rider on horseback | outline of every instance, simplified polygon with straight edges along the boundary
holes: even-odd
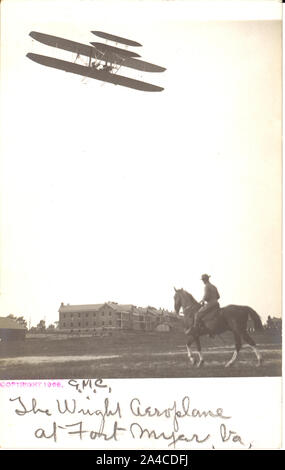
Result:
[[[210,276],[206,274],[202,274],[201,279],[205,285],[204,297],[200,303],[202,305],[199,310],[195,313],[194,318],[194,323],[192,327],[185,331],[187,335],[192,329],[195,329],[201,325],[201,321],[211,312],[216,313],[219,307],[219,303],[218,301],[220,297],[219,293],[216,287],[212,284],[211,284],[209,280]],[[212,337],[211,331],[209,332]]]
[[[194,323],[194,327],[197,327],[198,323],[211,311],[216,307],[217,310],[219,307],[219,303],[218,301],[220,297],[219,293],[216,287],[212,284],[211,284],[209,280],[210,276],[206,274],[201,275],[201,280],[204,282],[205,286],[204,296],[201,302],[202,306],[195,314]]]

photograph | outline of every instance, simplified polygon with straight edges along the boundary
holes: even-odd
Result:
[[[206,10],[197,14],[190,1],[99,2],[71,1],[71,9],[62,1],[4,0],[1,4],[1,202],[0,379],[17,379],[239,377],[276,377],[282,374],[281,263],[281,152],[282,138],[281,107],[282,19],[208,19]]]
[[[189,450],[281,449],[282,441],[282,4],[278,1],[117,0],[40,0],[5,0],[1,2],[1,78],[0,175],[1,206],[0,233],[0,447],[4,449],[72,449],[185,451],[178,463],[189,467]],[[122,461],[96,453],[96,464],[175,463],[142,454]]]

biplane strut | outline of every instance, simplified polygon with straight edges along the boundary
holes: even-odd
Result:
[[[43,44],[77,54],[74,62],[70,62],[63,60],[37,54],[30,53],[26,54],[28,58],[42,65],[106,82],[143,91],[163,91],[162,87],[117,74],[118,70],[122,67],[129,68],[145,72],[162,72],[167,70],[163,67],[140,60],[140,55],[133,51],[98,42],[91,42],[91,45],[83,44],[58,37],[38,32],[32,31],[29,36]],[[138,43],[124,38],[97,31],[91,32],[108,41],[108,40],[128,46],[142,46]],[[81,65],[76,62],[80,56],[88,57],[88,65]]]

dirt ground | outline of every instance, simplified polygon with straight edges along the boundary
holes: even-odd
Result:
[[[225,363],[232,357],[233,347],[233,341],[231,332],[212,339],[204,336],[201,340],[205,363],[200,369],[191,366],[186,352],[184,332],[138,333],[129,332],[120,336],[92,337],[87,338],[73,337],[56,341],[50,337],[35,339],[27,339],[21,342],[0,342],[0,379],[6,380],[17,379],[49,379],[92,378],[96,377],[109,378],[210,377],[231,377],[280,376],[282,372],[282,356],[281,333],[267,331],[252,334],[263,357],[264,361],[260,367],[256,367],[256,357],[249,349],[245,348],[241,351],[238,362],[232,368],[224,368]]]

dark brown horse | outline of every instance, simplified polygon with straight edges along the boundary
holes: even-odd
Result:
[[[259,316],[252,308],[245,306],[230,305],[221,309],[214,317],[210,315],[203,320],[204,325],[197,328],[192,328],[194,320],[194,315],[201,306],[193,297],[193,296],[183,289],[176,289],[175,288],[174,305],[176,314],[178,314],[182,306],[186,331],[187,335],[187,341],[186,345],[189,359],[192,364],[195,365],[195,358],[190,348],[193,343],[196,343],[197,349],[197,353],[199,357],[197,367],[201,366],[204,361],[201,352],[200,336],[211,333],[215,335],[228,331],[233,333],[235,344],[235,350],[231,359],[224,366],[229,367],[237,360],[239,352],[242,346],[243,339],[256,355],[258,362],[258,367],[262,361],[262,356],[256,347],[256,343],[247,332],[247,322],[250,317],[254,324],[255,330],[260,330],[263,328],[261,320]]]

